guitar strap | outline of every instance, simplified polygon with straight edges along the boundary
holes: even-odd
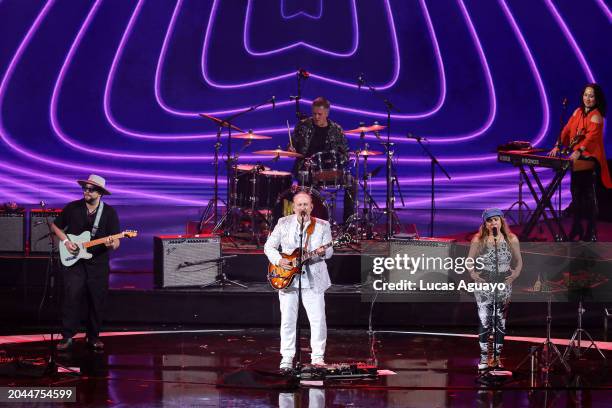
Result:
[[[316,222],[316,218],[311,216],[311,222],[307,228],[306,231],[307,235],[306,240],[304,244],[304,251],[308,252],[307,251],[307,250],[309,242],[311,236],[314,231]]]
[[[96,216],[91,233],[91,237],[94,238],[97,233],[99,224],[104,206],[104,202],[100,201]]]

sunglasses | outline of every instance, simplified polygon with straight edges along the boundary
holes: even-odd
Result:
[[[95,187],[91,187],[83,186],[82,188],[83,192],[89,192],[91,193],[100,191]]]

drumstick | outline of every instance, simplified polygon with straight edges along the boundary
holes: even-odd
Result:
[[[293,148],[291,136],[290,126],[288,120],[286,121],[288,130],[289,144],[290,147]]]

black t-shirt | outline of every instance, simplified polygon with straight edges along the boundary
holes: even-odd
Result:
[[[91,232],[97,213],[97,212],[89,216],[84,198],[71,202],[64,207],[60,215],[55,219],[54,224],[61,229],[67,234],[79,235],[85,231]],[[113,207],[105,203],[104,206],[96,235],[93,239],[100,238],[119,233],[120,231],[120,226],[117,214]],[[108,255],[109,250],[103,243],[86,249],[94,256],[91,260],[85,260],[89,263],[107,263],[109,258]]]
[[[322,152],[326,150],[329,127],[329,125],[325,127],[319,127],[314,124],[314,130],[310,144],[306,156],[312,155],[318,152]]]

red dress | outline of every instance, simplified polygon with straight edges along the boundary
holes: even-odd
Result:
[[[570,145],[570,141],[580,132],[585,136],[583,140],[574,146],[574,151],[583,147],[585,148],[582,155],[586,157],[592,157],[596,159],[600,166],[601,179],[604,186],[609,189],[612,188],[612,180],[608,168],[603,140],[603,131],[604,127],[603,118],[599,110],[595,109],[591,110],[588,114],[584,114],[582,108],[578,108],[574,112],[563,129],[561,135],[561,143],[566,146]]]

